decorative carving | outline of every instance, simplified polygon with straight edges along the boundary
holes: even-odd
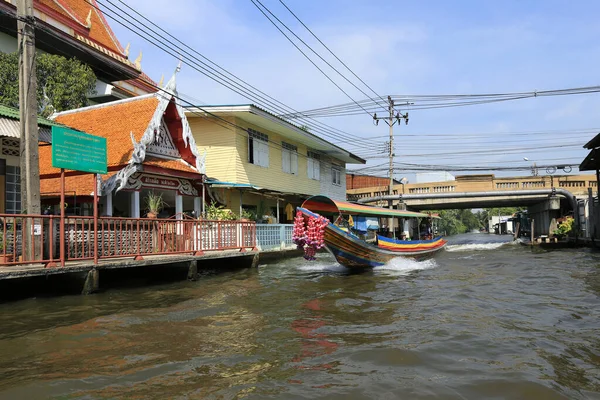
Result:
[[[149,175],[139,173],[135,173],[127,179],[127,182],[125,188],[132,190],[138,190],[144,187],[149,188],[154,188],[166,190],[176,190],[180,195],[198,196],[198,191],[191,183],[189,180],[176,178],[167,178],[159,176]]]
[[[128,43],[124,51],[125,58],[126,57],[130,56],[129,55],[130,49],[130,43]]]
[[[146,151],[148,155],[153,155],[162,158],[181,158],[179,153],[173,142],[172,137],[163,119],[157,134],[155,131],[154,141],[146,146]]]
[[[141,65],[142,57],[143,55],[141,50],[138,56],[135,60],[134,62],[137,69],[140,70],[141,70]]]
[[[162,88],[164,83],[164,74],[162,74],[159,82],[158,85],[159,88]]]
[[[92,10],[91,8],[87,16],[86,21],[86,26],[89,30],[91,28],[92,24],[91,18],[92,14]]]
[[[165,125],[162,133],[160,127],[164,124],[163,119],[164,113],[169,103],[174,101],[182,126],[182,137],[185,147],[189,147],[195,159],[195,167],[201,175],[206,173],[205,162],[206,156],[206,152],[201,156],[199,153],[183,108],[178,98],[178,93],[176,89],[176,74],[181,66],[181,62],[173,75],[164,87],[153,95],[158,98],[159,102],[150,122],[139,142],[136,141],[132,131],[130,134],[133,145],[133,150],[131,158],[128,165],[106,181],[103,186],[103,193],[113,192],[113,190],[120,191],[125,187],[130,176],[138,171],[146,156],[147,151],[150,146],[155,151],[151,154],[162,156],[180,157],[180,154],[174,145],[170,134]],[[142,52],[136,60],[136,65],[141,62]],[[174,149],[178,155],[164,154],[164,152],[170,153]],[[169,139],[169,143],[164,141]],[[160,137],[164,135],[162,139]]]

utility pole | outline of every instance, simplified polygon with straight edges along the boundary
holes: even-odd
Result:
[[[401,119],[404,119],[406,124],[408,124],[408,112],[401,114],[394,110],[394,100],[388,95],[388,111],[389,115],[386,117],[377,117],[377,113],[373,115],[375,125],[378,125],[379,120],[386,120],[386,122],[389,126],[389,175],[390,179],[389,184],[389,195],[393,195],[394,173],[394,166],[393,164],[394,160],[393,133],[393,127],[395,123],[400,123]],[[393,218],[389,218],[388,225],[390,230],[393,230]],[[389,200],[388,204],[390,209],[393,209],[393,200]]]
[[[17,20],[19,63],[19,94],[20,128],[20,168],[21,190],[21,207],[28,215],[41,215],[39,168],[37,108],[37,100],[35,30],[35,21],[33,9],[33,0],[17,0]],[[42,250],[35,242],[39,242],[41,231],[41,221],[36,222],[26,218],[22,226],[23,232],[23,259],[30,259]]]

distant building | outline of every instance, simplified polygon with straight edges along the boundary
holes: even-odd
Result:
[[[369,187],[385,186],[389,186],[389,177],[382,177],[348,172],[346,175],[346,190],[359,189]],[[400,184],[401,182],[394,179],[394,184]]]
[[[420,183],[443,182],[456,180],[454,176],[448,172],[442,171],[436,171],[434,172],[430,172],[416,173],[416,179],[415,183],[419,184]]]

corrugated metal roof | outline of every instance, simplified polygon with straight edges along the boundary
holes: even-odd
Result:
[[[20,138],[20,121],[0,116],[0,137],[7,137]],[[52,134],[51,133],[51,127],[47,126],[38,126],[39,137],[39,141],[51,143]]]
[[[19,121],[20,119],[20,114],[18,109],[6,106],[0,104],[0,116],[8,118]],[[38,117],[38,125],[50,127],[53,126],[63,126],[63,125],[55,122],[46,118]]]
[[[17,109],[0,104],[0,136],[9,137],[20,138],[20,114],[18,109]],[[41,141],[51,143],[51,126],[65,126],[55,122],[38,116],[39,140]]]

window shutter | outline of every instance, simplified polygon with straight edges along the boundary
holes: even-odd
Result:
[[[320,180],[320,161],[318,160],[314,160],[314,175],[315,175],[314,179],[319,180]]]
[[[313,160],[309,158],[307,161],[307,172],[308,178],[312,179],[313,177]]]
[[[290,172],[293,174],[297,175],[298,173],[298,156],[297,152],[291,152],[290,163]]]
[[[263,143],[262,150],[263,155],[262,160],[263,161],[262,166],[265,167],[269,167],[269,148],[268,143]]]
[[[282,168],[283,172],[290,173],[291,171],[291,154],[290,150],[282,149]]]

